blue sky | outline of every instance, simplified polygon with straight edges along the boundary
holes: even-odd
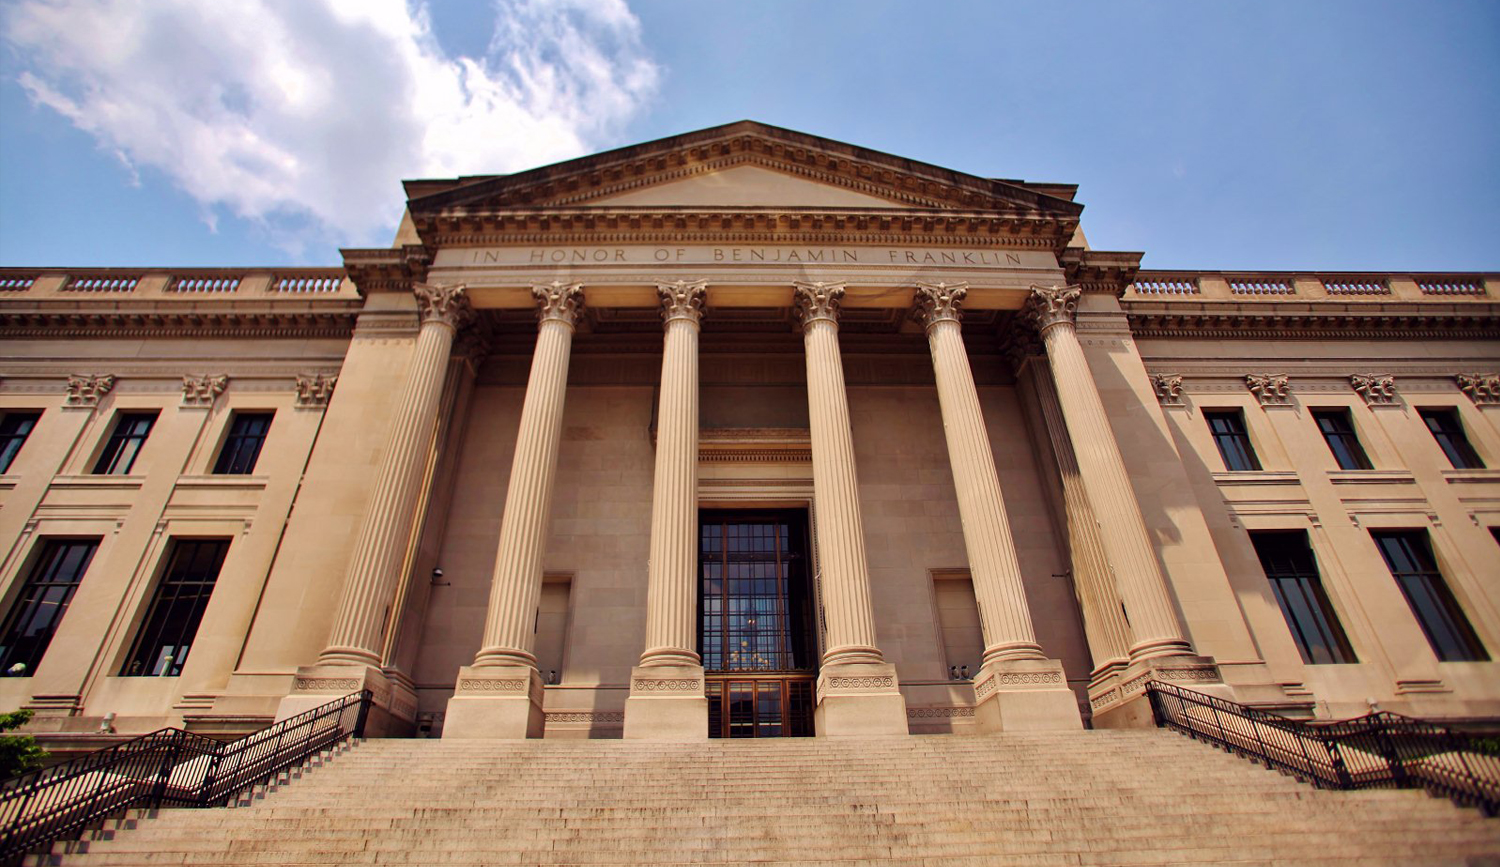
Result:
[[[1051,3],[614,0],[500,0],[489,2],[355,0],[0,0],[0,266],[338,264],[337,247],[388,244],[402,203],[402,178],[511,171],[747,117],[984,176],[1077,183],[1085,230],[1096,249],[1145,250],[1147,267],[1220,269],[1500,270],[1500,2]]]

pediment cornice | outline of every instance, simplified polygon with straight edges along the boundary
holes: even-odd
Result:
[[[449,182],[410,182],[408,207],[419,235],[431,247],[434,233],[452,234],[468,223],[475,231],[492,216],[512,217],[571,209],[611,212],[628,219],[631,209],[613,209],[599,199],[740,166],[753,166],[882,199],[896,212],[956,212],[965,219],[1006,217],[1016,221],[1038,221],[1054,224],[1053,232],[1071,234],[1083,207],[1073,202],[1013,183],[969,175],[817,137],[752,122],[741,122],[598,154],[512,175]],[[802,212],[801,216],[814,216],[811,209],[740,209],[733,212],[746,221]],[[877,215],[886,209],[873,207],[862,213]],[[839,214],[836,209],[824,212],[830,220]]]

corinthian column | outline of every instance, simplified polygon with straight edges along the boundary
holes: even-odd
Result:
[[[906,734],[905,703],[898,689],[895,667],[886,663],[876,644],[870,585],[859,505],[854,452],[838,337],[838,310],[845,291],[842,283],[796,283],[795,303],[804,331],[815,500],[814,509],[826,645],[818,683],[815,728],[820,735]]]
[[[1012,534],[1008,523],[990,444],[960,326],[960,306],[967,293],[967,284],[917,284],[913,315],[925,328],[928,337],[964,538],[986,646],[981,668],[974,682],[978,703],[977,720],[982,730],[1028,730],[1082,727],[1077,705],[1059,661],[1046,658],[1036,641]]]
[[[386,620],[400,579],[427,463],[426,451],[431,445],[455,331],[473,315],[463,285],[443,286],[417,284],[413,287],[421,322],[406,377],[394,409],[374,489],[348,562],[342,594],[328,642],[316,665],[299,669],[293,691],[277,712],[282,718],[328,701],[330,696],[368,688],[388,701],[391,693],[380,670]]]
[[[706,291],[704,282],[681,281],[658,285],[665,331],[659,401],[648,580],[646,647],[632,675],[630,695],[626,703],[624,729],[625,738],[704,739],[708,736],[707,706],[700,656],[695,650],[696,638],[698,407],[698,333]]]
[[[542,685],[533,651],[535,621],[542,578],[542,564],[555,477],[572,337],[585,300],[580,285],[557,282],[531,290],[538,305],[539,325],[510,474],[482,646],[473,665],[462,668],[445,718],[444,737],[538,737],[542,730]]]

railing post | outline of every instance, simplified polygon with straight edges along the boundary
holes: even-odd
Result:
[[[199,806],[207,806],[210,797],[210,793],[226,748],[224,744],[216,744],[214,752],[199,788],[197,800]]]
[[[1290,733],[1296,739],[1301,750],[1309,780],[1313,781],[1315,785],[1319,782],[1319,776],[1314,772],[1312,760],[1307,748],[1307,742],[1308,736],[1304,731],[1295,729]]]
[[[1398,788],[1406,788],[1410,786],[1410,782],[1405,765],[1404,760],[1390,734],[1390,720],[1386,718],[1380,718],[1376,723],[1374,733],[1382,755],[1390,768],[1393,781]]]
[[[1213,714],[1214,720],[1219,730],[1220,740],[1221,745],[1228,747],[1228,743],[1223,724],[1217,706],[1211,701],[1208,705]]]
[[[368,716],[373,699],[373,693],[369,690],[363,690],[360,695],[358,712],[353,732],[351,734],[351,738],[363,738]]]
[[[149,803],[150,808],[159,808],[164,800],[166,790],[181,747],[181,733],[173,732],[171,736],[170,743],[164,754],[164,761],[160,764],[157,775],[157,779]]]
[[[1339,789],[1347,789],[1352,788],[1352,781],[1342,756],[1337,740],[1330,736],[1320,735],[1320,738],[1324,740],[1330,754],[1337,785]]]

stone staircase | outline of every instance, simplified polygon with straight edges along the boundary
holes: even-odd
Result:
[[[1500,865],[1500,821],[1415,791],[1322,791],[1172,733],[1152,730],[835,740],[713,741],[701,743],[372,740],[233,809],[138,811],[26,862],[53,865],[213,864],[592,865],[656,864],[941,865],[1137,865],[1176,864]]]

